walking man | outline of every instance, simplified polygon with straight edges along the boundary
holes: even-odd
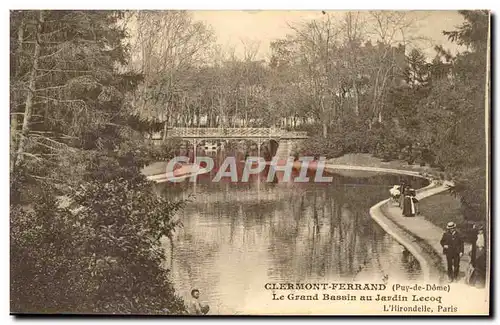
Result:
[[[444,233],[440,242],[443,248],[443,253],[446,255],[449,281],[452,282],[457,280],[459,273],[460,259],[464,252],[464,243],[461,235],[456,229],[456,224],[453,222],[449,222],[447,225],[447,231]]]

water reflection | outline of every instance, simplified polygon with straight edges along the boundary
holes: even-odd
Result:
[[[373,222],[368,213],[369,207],[388,196],[389,187],[400,182],[400,176],[370,174],[369,177],[350,177],[333,175],[334,181],[329,184],[236,183],[212,183],[204,181],[196,183],[196,198],[179,215],[185,227],[176,233],[171,267],[173,279],[179,293],[187,298],[192,287],[199,288],[211,306],[211,314],[245,313],[246,302],[262,293],[264,284],[271,281],[312,281],[373,280],[380,281],[387,277],[394,279],[417,279],[421,276],[418,264],[402,251],[402,247]],[[181,197],[193,192],[193,183],[163,184],[158,189],[165,195],[172,197]],[[408,179],[416,189],[425,185],[421,179]],[[165,241],[166,248],[170,245]]]

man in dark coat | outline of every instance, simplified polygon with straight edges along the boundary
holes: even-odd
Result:
[[[459,273],[460,259],[464,252],[464,242],[462,237],[456,229],[456,224],[453,222],[449,222],[447,225],[447,231],[444,233],[440,242],[443,248],[443,253],[446,255],[449,281],[452,282],[457,280]]]

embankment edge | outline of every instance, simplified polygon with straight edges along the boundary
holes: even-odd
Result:
[[[436,277],[440,276],[441,271],[432,258],[426,251],[429,247],[423,247],[422,245],[432,246],[428,243],[422,242],[419,238],[418,234],[413,234],[396,223],[383,213],[382,207],[390,201],[390,199],[385,199],[372,206],[369,211],[371,218],[385,231],[398,242],[402,245],[416,258],[420,265],[424,279],[427,282]],[[446,190],[446,186],[440,185],[432,179],[422,176],[418,172],[395,169],[390,169],[374,167],[353,166],[341,165],[333,165],[327,164],[325,167],[326,170],[334,170],[338,169],[349,170],[356,170],[382,172],[392,174],[398,174],[428,179],[430,184],[423,188],[417,190],[419,199],[425,198],[442,192]]]

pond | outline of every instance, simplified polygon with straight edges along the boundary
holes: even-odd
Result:
[[[417,261],[403,253],[403,248],[377,225],[369,216],[369,207],[388,197],[390,186],[400,183],[401,176],[416,189],[427,185],[427,180],[396,175],[363,172],[347,174],[328,174],[334,178],[332,183],[268,183],[257,178],[247,183],[234,183],[227,181],[216,183],[210,182],[211,174],[201,178],[195,183],[165,183],[157,185],[162,194],[172,198],[181,198],[193,194],[193,199],[178,215],[184,225],[176,233],[173,242],[173,256],[168,239],[164,245],[168,255],[166,267],[171,269],[172,280],[179,295],[189,300],[191,289],[196,288],[201,291],[201,301],[209,304],[211,308],[210,314],[245,314],[250,303],[263,293],[265,282],[293,282],[374,281],[381,282],[384,277],[393,280],[418,280],[422,276]]]

